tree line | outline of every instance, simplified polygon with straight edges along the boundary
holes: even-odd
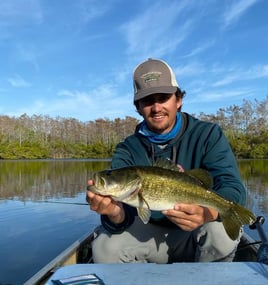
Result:
[[[207,115],[203,113],[198,114],[200,119],[214,122],[220,125],[224,132],[237,158],[250,159],[268,159],[268,95],[266,98],[260,101],[256,99],[252,101],[244,100],[241,106],[236,105],[232,105],[224,109],[224,108],[219,109],[215,114]]]
[[[122,119],[118,118],[111,120],[104,118],[97,119],[94,121],[82,122],[74,118],[64,118],[60,117],[52,118],[46,115],[36,115],[30,116],[24,114],[19,117],[12,117],[4,115],[0,115],[0,159],[36,159],[59,158],[107,158],[111,157],[117,144],[134,131],[139,119],[128,116]],[[224,132],[237,158],[259,158],[264,159],[268,158],[268,95],[264,100],[260,101],[255,99],[254,101],[244,100],[241,106],[235,105],[220,109],[214,114],[209,114],[201,113],[197,115],[192,114],[201,120],[214,122],[220,125]]]
[[[52,118],[48,116],[36,115],[30,116],[24,114],[19,117],[0,116],[0,159],[35,159],[58,158],[106,158],[111,157],[117,143],[132,133],[139,120],[131,117],[126,117],[123,119],[118,118],[114,120],[104,119],[98,119],[94,121],[82,122],[73,118],[64,118],[60,117]]]

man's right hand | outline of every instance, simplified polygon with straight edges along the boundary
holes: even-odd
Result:
[[[114,201],[111,197],[107,196],[102,196],[94,193],[90,191],[90,186],[94,186],[94,181],[89,179],[88,184],[88,188],[89,190],[87,191],[86,200],[89,204],[90,205],[90,209],[96,212],[101,215],[107,215],[111,222],[118,224],[124,221],[125,217],[125,213],[121,202]]]

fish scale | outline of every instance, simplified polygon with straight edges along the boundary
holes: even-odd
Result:
[[[184,173],[174,172],[174,171],[170,173],[170,171],[166,169],[159,169],[153,168],[145,168],[143,174],[142,168],[138,173],[142,181],[141,184],[141,188],[142,194],[145,200],[148,200],[148,204],[151,205],[151,210],[164,210],[173,208],[174,203],[190,203],[199,201],[204,204],[206,202],[208,207],[209,206],[217,204],[215,195],[211,195],[212,192],[200,186],[200,182],[195,179],[196,178],[190,177],[186,178],[186,176]],[[219,199],[219,203],[218,207],[222,206]],[[163,205],[159,208],[154,205]],[[165,205],[169,205],[164,207],[164,201],[166,201]],[[167,180],[168,182],[168,188],[167,185]]]

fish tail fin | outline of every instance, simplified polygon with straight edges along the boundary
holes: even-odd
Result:
[[[240,230],[242,226],[242,225],[246,224],[251,225],[256,219],[255,215],[250,211],[244,207],[238,204],[231,202],[230,204],[230,208],[220,214],[221,219],[227,234],[232,240],[236,240],[239,236]]]

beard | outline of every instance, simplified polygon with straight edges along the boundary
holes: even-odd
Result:
[[[173,120],[165,113],[152,113],[148,118],[146,121],[148,128],[153,132],[159,134],[167,133],[172,130],[176,120],[175,119]]]

